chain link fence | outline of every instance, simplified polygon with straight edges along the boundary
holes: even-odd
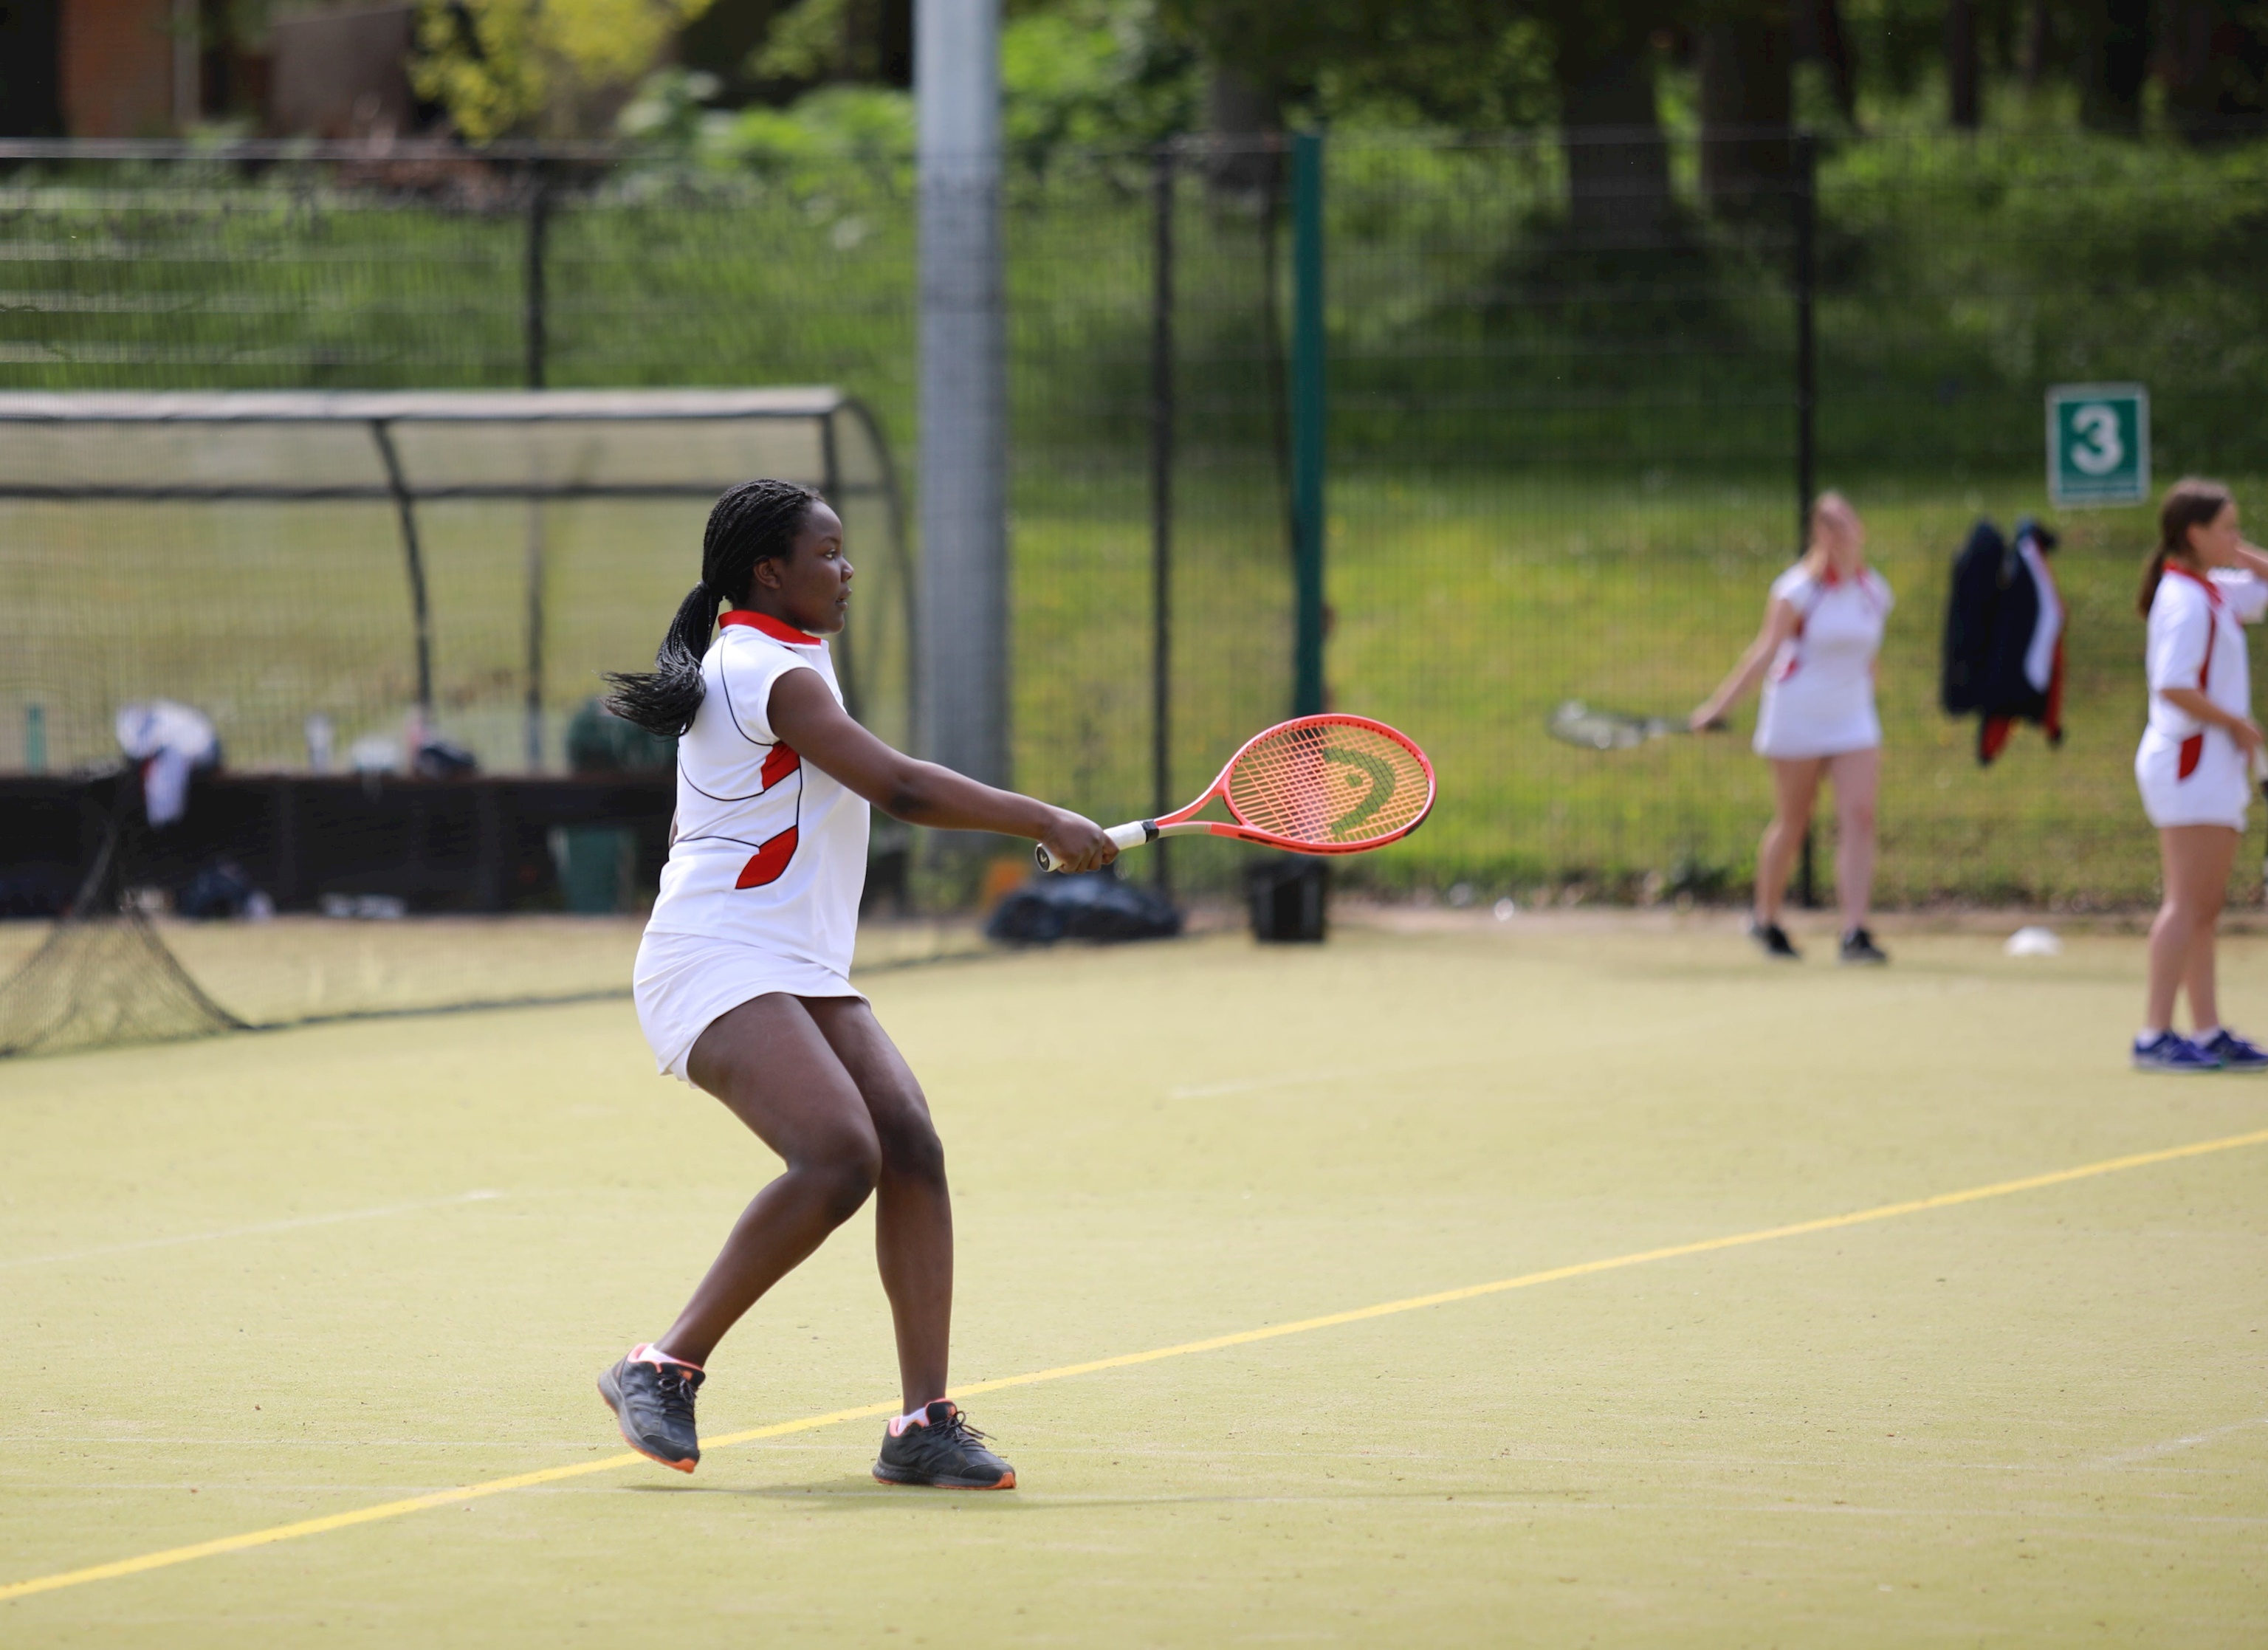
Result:
[[[2151,896],[2155,858],[2127,772],[2143,710],[2132,577],[2151,535],[2146,507],[2068,516],[2056,569],[2071,618],[2067,741],[2054,752],[2028,732],[1990,769],[1935,701],[1946,567],[1976,518],[2044,514],[2042,394],[2051,383],[2133,379],[2152,387],[2158,479],[2203,470],[2255,498],[2268,453],[2257,390],[2268,342],[2259,155],[2073,139],[1876,138],[1833,148],[1753,133],[1704,146],[1688,137],[1409,139],[1331,136],[1324,203],[1330,427],[1328,689],[1333,704],[1402,725],[1436,756],[1441,805],[1415,838],[1344,870],[1382,887],[1475,896],[1729,897],[1750,876],[1769,777],[1742,737],[1664,738],[1630,751],[1574,750],[1545,731],[1562,701],[1675,718],[1705,695],[1754,632],[1812,486],[1849,493],[1899,600],[1882,665],[1884,896],[2110,904]],[[325,154],[92,160],[20,151],[0,178],[0,388],[399,388],[835,384],[874,409],[906,470],[914,456],[915,259],[910,156],[810,155],[755,166],[529,151],[501,160]],[[1241,738],[1289,708],[1292,651],[1287,453],[1288,226],[1283,155],[1190,144],[1162,154],[1067,154],[1012,176],[1008,214],[1014,751],[1019,784],[1103,818],[1136,817],[1195,791]],[[617,668],[639,665],[667,614],[613,615],[598,550],[568,614]],[[1226,887],[1237,857],[1215,844],[1174,844],[1177,887]],[[40,553],[99,568],[99,534]],[[694,538],[619,553],[693,564]],[[0,727],[0,767],[29,755],[15,725]]]

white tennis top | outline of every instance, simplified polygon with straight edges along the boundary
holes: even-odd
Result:
[[[2154,593],[2147,622],[2146,666],[2149,696],[2146,736],[2177,743],[2204,732],[2203,724],[2161,696],[2165,688],[2198,688],[2217,707],[2238,718],[2250,716],[2249,664],[2242,625],[2260,620],[2268,610],[2268,584],[2245,570],[2215,570],[2204,578],[2177,566],[2168,565]]]
[[[1827,573],[1816,577],[1800,562],[1776,578],[1770,593],[1790,603],[1798,615],[1797,628],[1779,649],[1767,670],[1753,748],[1765,756],[1790,760],[1822,757],[1877,747],[1882,742],[1874,702],[1873,667],[1895,600],[1886,580],[1870,567],[1851,579]]]
[[[780,740],[768,722],[770,695],[780,677],[795,669],[814,670],[841,701],[826,642],[767,615],[737,609],[726,614],[703,663],[705,697],[678,747],[676,832],[646,932],[744,944],[794,965],[783,977],[832,978],[846,994],[865,871],[869,826],[868,804]]]

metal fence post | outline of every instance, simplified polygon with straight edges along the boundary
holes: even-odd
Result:
[[[1324,308],[1323,142],[1321,134],[1307,130],[1292,138],[1293,226],[1293,279],[1292,452],[1295,625],[1292,711],[1296,715],[1320,714],[1325,708],[1323,655],[1327,401]]]
[[[1815,232],[1816,181],[1816,138],[1809,131],[1793,134],[1793,241],[1795,320],[1796,479],[1799,549],[1808,541],[1809,509],[1815,491],[1815,418],[1817,396],[1815,304],[1816,279]]]
[[[1153,157],[1153,298],[1151,372],[1151,457],[1152,552],[1152,817],[1174,807],[1171,764],[1172,564],[1175,403],[1174,357],[1175,155],[1171,144],[1160,144]],[[1170,894],[1168,843],[1161,838],[1152,849],[1151,877],[1160,892]]]
[[[540,771],[544,765],[545,522],[542,500],[528,499],[525,561],[526,682],[524,712],[524,759],[529,771]],[[549,204],[549,182],[540,161],[529,168],[525,242],[524,306],[524,387],[533,391],[546,388],[548,342],[546,273]]]
[[[1815,136],[1807,130],[1793,134],[1793,288],[1795,299],[1796,356],[1795,359],[1797,539],[1799,555],[1808,547],[1810,510],[1815,493],[1815,449],[1816,373],[1815,298],[1816,280],[1815,228],[1817,144]],[[1808,822],[1800,853],[1797,895],[1800,908],[1817,909],[1814,826]]]
[[[524,387],[533,390],[546,388],[547,358],[547,314],[546,266],[549,203],[548,181],[540,162],[529,167],[525,230],[523,298]]]
[[[986,783],[1005,785],[1011,776],[1006,475],[1007,447],[998,0],[920,0],[915,8],[919,332],[917,401],[921,550],[919,748],[922,754]],[[968,833],[933,843],[944,857],[972,860],[997,845]]]

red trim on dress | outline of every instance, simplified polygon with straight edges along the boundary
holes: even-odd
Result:
[[[753,610],[733,609],[724,614],[718,622],[720,628],[740,626],[752,628],[774,639],[792,645],[811,645],[821,644],[822,638],[805,632],[770,615]]]
[[[2211,662],[2218,629],[2219,611],[2224,600],[2219,587],[2209,579],[2169,562],[2162,569],[2163,573],[2176,574],[2196,582],[2205,590],[2209,603],[2207,645],[2200,667],[2197,689],[2202,693],[2207,689]],[[2177,781],[2184,781],[2192,776],[2200,762],[2205,740],[2203,730],[2183,740],[2178,748]]]
[[[783,742],[776,745],[761,766],[759,780],[760,790],[767,792],[786,777],[798,771],[800,764],[799,754]]]
[[[777,880],[785,871],[796,851],[799,838],[799,827],[790,826],[786,830],[764,843],[745,865],[735,884],[736,889],[746,889],[765,886]]]

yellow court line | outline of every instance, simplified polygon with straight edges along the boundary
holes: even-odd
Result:
[[[1637,1252],[1226,1335],[960,1386],[961,1396],[978,1395],[1247,1344],[1633,1266],[1886,1220],[2179,1160],[2268,1143],[2266,1129],[1833,1216]],[[640,1463],[645,1458],[625,1451],[591,1461],[521,1474],[0,1586],[0,1601],[139,1573],[206,1558],[296,1539]],[[703,1445],[711,1450],[898,1412],[892,1400],[722,1435]]]

